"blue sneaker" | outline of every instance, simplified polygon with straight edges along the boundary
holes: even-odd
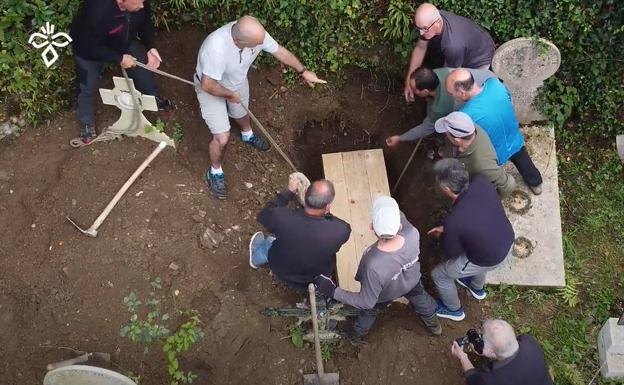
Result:
[[[480,289],[476,289],[471,286],[471,280],[470,276],[465,278],[460,278],[456,279],[456,283],[457,283],[467,289],[474,298],[478,300],[481,300],[485,298],[487,294],[484,288]]]
[[[264,152],[269,151],[270,147],[262,138],[258,136],[254,133],[249,139],[244,139],[241,132],[241,140],[245,143],[252,146],[260,151]]]
[[[436,311],[436,315],[441,318],[444,318],[449,319],[455,321],[462,321],[465,317],[465,313],[464,313],[462,308],[461,307],[457,310],[456,311],[452,311],[445,306],[444,304],[439,301],[438,302],[438,307]]]
[[[217,174],[212,174],[209,170],[206,174],[208,184],[211,192],[216,198],[221,199],[226,199],[227,196],[225,184],[224,175],[223,173]]]
[[[265,238],[264,233],[260,231],[253,234],[253,235],[250,240],[249,247],[249,263],[250,267],[254,269],[258,269],[259,267],[254,264],[252,259],[253,253],[257,248],[261,245]]]

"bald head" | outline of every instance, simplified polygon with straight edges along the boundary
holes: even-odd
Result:
[[[518,342],[512,326],[504,320],[493,319],[491,320],[486,320],[483,324],[483,335],[485,346],[491,350],[497,360],[501,360],[513,356],[519,348]]]
[[[323,179],[314,182],[310,185],[306,192],[305,197],[305,203],[306,207],[313,209],[325,209],[333,201],[335,196],[335,192],[333,184],[330,181]]]
[[[437,20],[440,16],[439,10],[431,3],[422,3],[416,10],[415,14],[414,21],[418,27],[425,27]]]
[[[233,38],[238,46],[245,47],[254,47],[262,44],[265,37],[265,30],[262,25],[255,17],[247,15],[240,18],[236,23],[232,31]]]
[[[459,68],[452,71],[447,77],[445,86],[448,93],[452,95],[457,99],[463,101],[467,101],[472,97],[475,90],[475,82],[471,73],[467,69]]]

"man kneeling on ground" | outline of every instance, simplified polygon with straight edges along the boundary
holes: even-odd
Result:
[[[250,265],[254,269],[267,264],[275,275],[277,280],[296,290],[307,291],[307,285],[321,274],[330,276],[334,272],[336,264],[336,253],[349,238],[351,231],[349,224],[330,213],[330,207],[335,195],[333,184],[325,179],[313,182],[306,191],[304,208],[290,209],[287,206],[295,197],[299,182],[290,178],[287,189],[276,196],[258,215],[257,220],[273,234],[266,237],[259,231],[252,236],[249,247]]]
[[[360,309],[384,309],[395,299],[406,296],[415,311],[432,334],[441,335],[441,326],[436,316],[436,302],[422,287],[419,257],[419,244],[420,238],[418,230],[409,223],[394,199],[383,195],[373,202],[372,229],[378,240],[365,251],[361,259],[355,278],[361,285],[360,292],[350,292],[336,286],[329,276],[321,275],[315,280],[318,290],[326,296]],[[353,326],[353,336],[357,341],[367,334],[375,321],[375,315],[359,315]]]
[[[503,320],[486,320],[483,324],[483,334],[482,339],[483,343],[481,355],[493,360],[482,369],[475,369],[467,355],[457,342],[453,342],[451,349],[451,354],[459,360],[463,370],[467,385],[553,385],[545,359],[543,350],[537,341],[529,335],[516,336],[511,325]]]

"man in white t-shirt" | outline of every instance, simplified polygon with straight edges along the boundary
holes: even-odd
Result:
[[[204,41],[199,51],[194,81],[202,115],[213,136],[209,146],[211,166],[206,175],[212,194],[221,200],[226,198],[225,180],[221,164],[229,137],[230,126],[228,116],[234,119],[240,127],[242,141],[262,151],[268,151],[269,147],[263,139],[253,133],[249,117],[244,107],[249,107],[249,87],[247,77],[248,69],[262,50],[271,54],[282,63],[296,70],[311,87],[316,83],[326,83],[302,65],[295,55],[277,43],[264,29],[261,23],[252,16],[245,16],[234,22],[231,22],[211,33]]]

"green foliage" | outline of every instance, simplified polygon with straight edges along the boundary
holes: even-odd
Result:
[[[570,307],[574,307],[579,303],[577,284],[578,286],[578,281],[573,276],[567,275],[566,285],[564,287],[559,289],[558,292],[561,297],[566,304]]]
[[[178,355],[188,350],[205,335],[200,327],[201,321],[197,310],[178,311],[179,315],[184,317],[185,321],[172,333],[167,323],[171,321],[169,314],[162,312],[162,297],[158,295],[158,290],[162,289],[162,280],[158,277],[149,283],[152,289],[146,299],[142,301],[133,291],[123,300],[124,304],[131,315],[128,321],[120,330],[120,336],[128,338],[132,341],[144,345],[144,353],[148,353],[148,349],[153,343],[161,344],[167,359],[167,369],[171,379],[170,385],[189,384],[198,377],[191,372],[185,372],[180,367]],[[142,378],[142,374],[135,374],[134,378]]]
[[[59,55],[58,61],[48,69],[41,58],[41,50],[36,49],[28,43],[29,35],[37,31],[48,22],[55,25],[55,31],[67,31],[72,18],[78,7],[79,0],[63,0],[53,1],[33,0],[29,1],[17,0],[0,0],[0,103],[11,116],[20,112],[30,123],[42,121],[58,110],[69,105],[70,95],[73,90],[71,86],[74,74],[70,62],[67,57],[71,51],[70,45],[56,50]]]
[[[295,324],[291,325],[289,329],[290,333],[291,341],[294,346],[300,349],[303,348],[304,344],[303,335],[303,330],[301,326],[299,324],[295,323]]]

